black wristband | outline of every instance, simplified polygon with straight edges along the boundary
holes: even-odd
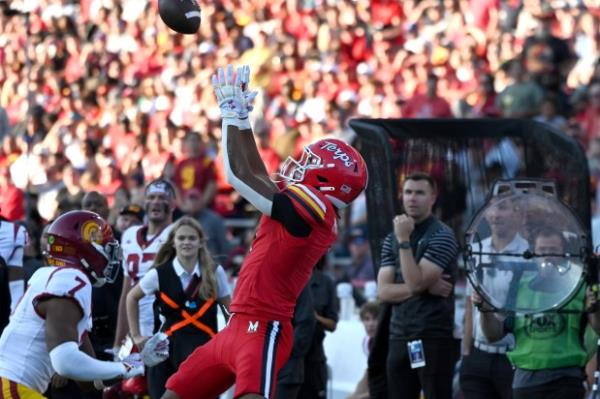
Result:
[[[401,249],[411,249],[411,243],[408,241],[403,241],[398,244],[398,248]]]

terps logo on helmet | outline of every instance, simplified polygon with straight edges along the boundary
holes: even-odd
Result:
[[[89,242],[94,242],[98,244],[102,244],[102,233],[100,227],[96,221],[92,220],[88,220],[82,224],[81,229],[81,236],[84,241]]]
[[[342,161],[346,167],[352,167],[354,163],[354,160],[335,144],[325,140],[323,144],[320,148],[330,152],[334,153],[333,159],[338,159]]]

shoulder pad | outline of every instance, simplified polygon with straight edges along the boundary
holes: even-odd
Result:
[[[317,222],[322,222],[325,220],[327,209],[326,201],[321,193],[314,188],[301,184],[294,184],[286,187],[286,188],[282,193],[288,196],[292,201],[296,209],[304,216],[308,216]]]

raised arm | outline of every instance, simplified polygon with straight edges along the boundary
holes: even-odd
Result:
[[[279,191],[274,182],[270,179],[264,164],[258,152],[248,117],[248,113],[252,108],[252,102],[257,93],[247,91],[250,74],[249,66],[238,67],[234,78],[232,65],[228,65],[226,73],[223,68],[219,68],[217,74],[212,77],[213,88],[222,114],[222,145],[224,164],[228,181],[242,196],[256,207],[259,211],[267,216],[271,216],[273,195]]]

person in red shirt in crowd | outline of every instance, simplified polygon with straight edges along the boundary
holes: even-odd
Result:
[[[409,99],[403,107],[403,116],[407,118],[449,118],[453,116],[448,102],[443,98],[438,95],[438,78],[435,74],[431,73],[427,76],[426,94],[418,94]]]
[[[468,9],[472,17],[472,21],[474,25],[487,35],[485,36],[492,38],[496,31],[498,26],[500,14],[499,10],[500,8],[500,0],[468,0]]]
[[[25,216],[25,200],[23,192],[12,183],[8,167],[2,166],[0,169],[0,191],[2,195],[0,199],[0,217],[10,221],[14,221],[23,220]]]
[[[175,167],[172,179],[183,198],[190,189],[196,189],[203,194],[202,202],[204,207],[211,205],[215,196],[217,187],[216,178],[216,171],[213,159],[208,156],[199,134],[192,131],[188,131],[183,138],[182,147],[183,158],[175,160]]]
[[[113,206],[115,201],[115,197],[119,189],[123,188],[124,184],[122,172],[117,167],[114,161],[108,157],[104,157],[99,167],[98,182],[95,186],[94,189],[106,197],[108,202],[109,206]]]
[[[600,137],[600,80],[594,81],[589,85],[588,93],[589,99],[588,105],[577,115],[577,119],[581,126],[583,133],[582,143],[586,147],[596,139]]]
[[[159,133],[154,132],[147,135],[144,154],[141,160],[141,164],[144,172],[145,181],[151,181],[161,177],[170,156],[169,152],[165,150],[161,142]]]
[[[265,165],[267,171],[270,175],[276,172],[279,168],[281,161],[280,157],[270,144],[269,130],[265,128],[256,133],[257,143],[257,148],[260,157],[263,161]]]
[[[290,355],[293,338],[291,321],[298,296],[309,280],[314,266],[336,240],[338,211],[354,200],[365,188],[367,181],[366,165],[360,154],[352,147],[340,140],[334,139],[320,140],[306,147],[300,159],[288,158],[281,169],[280,175],[288,185],[282,190],[270,179],[258,152],[248,117],[256,92],[247,92],[250,70],[247,66],[238,68],[234,84],[232,65],[227,68],[227,78],[222,68],[212,77],[214,89],[222,114],[222,142],[225,168],[229,180],[233,187],[263,214],[249,253],[243,262],[230,309],[233,313],[228,325],[209,342],[195,350],[168,381],[163,399],[191,399],[214,398],[235,382],[234,398],[253,399],[275,397],[275,383],[278,372]]]
[[[494,78],[492,74],[486,73],[481,77],[477,89],[466,98],[466,102],[471,107],[468,113],[468,117],[500,117],[501,112],[497,105],[496,97],[496,93],[494,89]]]

